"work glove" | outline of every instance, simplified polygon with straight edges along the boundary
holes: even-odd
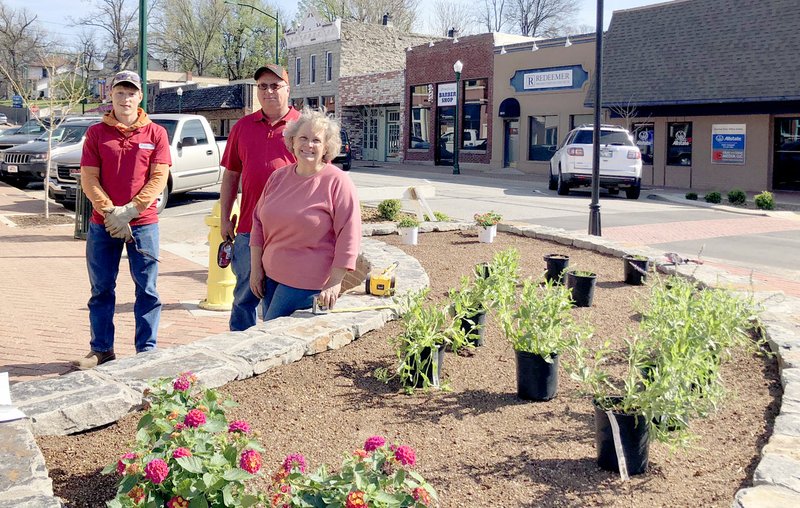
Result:
[[[110,212],[105,215],[104,221],[106,230],[112,237],[119,238],[123,238],[129,228],[130,221],[138,217],[139,213],[134,204],[131,202],[122,206],[115,206]]]

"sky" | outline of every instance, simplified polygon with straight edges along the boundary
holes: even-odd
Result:
[[[89,10],[93,2],[89,0],[37,0],[33,2],[29,0],[0,0],[7,6],[15,9],[26,8],[31,12],[38,15],[38,19],[49,32],[60,35],[66,43],[74,41],[77,29],[67,26],[70,17],[79,17]],[[666,0],[604,0],[604,28],[608,27],[612,11],[659,3]],[[580,13],[574,24],[594,26],[596,22],[596,0],[579,0]],[[279,7],[293,17],[297,10],[297,0],[272,0],[273,4],[277,3]],[[433,0],[422,0],[421,16],[427,18],[432,11]]]

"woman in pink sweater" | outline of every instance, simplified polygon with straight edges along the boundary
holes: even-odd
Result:
[[[329,162],[339,153],[341,142],[339,125],[322,112],[305,109],[297,121],[288,125],[284,133],[286,144],[298,161],[278,170],[270,176],[254,211],[250,243],[251,253],[251,269],[250,286],[254,294],[263,300],[263,316],[265,321],[292,314],[296,310],[311,307],[313,298],[318,295],[319,305],[334,307],[340,291],[342,279],[348,271],[354,270],[360,248],[361,230],[360,208],[354,185],[349,176]]]

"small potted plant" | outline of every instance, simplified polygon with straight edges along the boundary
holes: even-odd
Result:
[[[530,279],[524,282],[521,295],[517,300],[518,306],[503,308],[500,313],[500,321],[505,336],[515,350],[517,370],[517,393],[520,398],[527,400],[549,400],[555,396],[558,384],[558,369],[560,353],[580,343],[589,335],[589,330],[574,323],[571,314],[572,303],[568,289],[551,281],[546,281],[542,287]]]
[[[567,271],[566,284],[567,288],[571,291],[575,306],[580,307],[592,307],[597,275],[593,272],[585,270],[576,270]]]
[[[491,211],[481,214],[478,213],[474,214],[474,219],[479,229],[479,241],[482,243],[492,243],[496,235],[497,229],[497,225],[502,219],[501,215],[493,211]]]
[[[484,344],[486,314],[491,302],[489,278],[462,276],[460,286],[449,290],[449,298],[455,324],[454,331],[463,333],[455,333],[452,346],[454,351],[458,351],[464,345],[480,346]]]
[[[623,255],[624,281],[625,283],[631,285],[642,285],[645,280],[646,282],[647,274],[649,269],[650,261],[647,256],[639,255]]]
[[[404,244],[409,245],[418,245],[419,222],[416,218],[409,216],[404,216],[397,223],[398,232]]]
[[[552,253],[544,256],[544,260],[546,263],[546,267],[545,280],[555,281],[558,284],[563,284],[566,270],[569,264],[569,256],[565,254]]]

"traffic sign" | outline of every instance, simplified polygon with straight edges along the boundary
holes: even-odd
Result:
[[[38,113],[40,108],[35,104],[30,106],[30,112],[34,114]]]
[[[23,100],[22,96],[18,95],[13,95],[12,98],[12,107],[15,108],[21,108],[23,104]]]

